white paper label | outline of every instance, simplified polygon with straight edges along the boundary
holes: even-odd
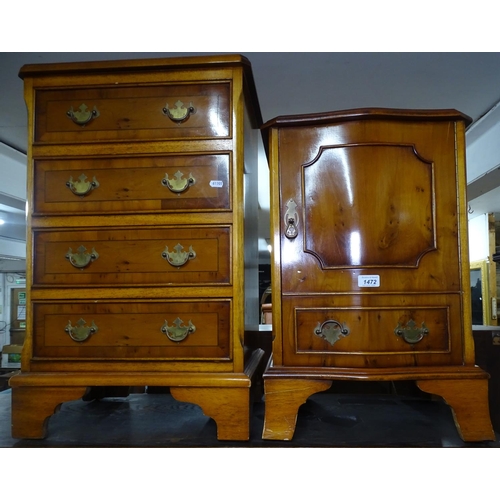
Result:
[[[380,287],[380,276],[378,275],[361,275],[359,276],[358,277],[358,286],[361,287]]]
[[[211,187],[219,188],[223,187],[223,181],[219,180],[211,180],[209,184],[210,184]]]

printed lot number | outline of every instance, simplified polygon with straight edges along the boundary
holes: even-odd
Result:
[[[361,275],[359,276],[358,277],[358,286],[361,287],[380,287],[380,276],[378,275]]]

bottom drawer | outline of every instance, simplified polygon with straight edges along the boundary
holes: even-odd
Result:
[[[42,358],[99,359],[153,359],[157,360],[172,359],[230,359],[230,316],[231,304],[230,300],[220,300],[214,301],[205,299],[201,301],[153,302],[123,302],[91,303],[86,302],[56,303],[33,303],[34,357]]]
[[[436,295],[425,296],[333,296],[320,298],[302,297],[283,297],[284,360],[286,364],[302,366],[388,367],[395,366],[448,364],[453,362],[462,363],[462,327],[460,319],[460,297],[456,295]]]

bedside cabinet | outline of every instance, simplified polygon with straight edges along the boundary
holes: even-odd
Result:
[[[461,437],[467,441],[495,439],[488,412],[488,375],[474,364],[468,256],[465,160],[465,127],[471,120],[455,110],[423,111],[376,109],[362,109],[320,114],[278,117],[263,125],[268,136],[271,177],[271,223],[273,238],[272,277],[272,317],[274,337],[272,361],[264,374],[266,408],[263,438],[285,440],[293,437],[298,408],[311,394],[328,389],[338,380],[381,381],[415,380],[421,390],[443,397],[451,407]]]
[[[21,373],[12,379],[12,435],[17,438],[43,438],[47,420],[61,402],[82,397],[89,387],[168,386],[174,398],[197,404],[216,421],[220,440],[249,440],[249,399],[251,379],[263,351],[256,349],[252,357],[244,354],[245,324],[259,324],[257,221],[257,150],[262,122],[250,62],[240,55],[223,56],[37,65],[22,67],[29,121],[28,176],[28,318]]]

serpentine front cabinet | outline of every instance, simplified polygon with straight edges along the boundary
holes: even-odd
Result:
[[[474,365],[468,258],[464,131],[469,118],[453,110],[426,111],[363,109],[322,114],[278,117],[263,126],[268,135],[271,176],[271,218],[273,241],[272,279],[273,359],[265,374],[265,439],[292,439],[298,408],[314,392],[328,389],[335,380],[395,381],[415,380],[421,390],[443,396],[453,410],[459,431],[465,440],[494,439],[488,411],[487,374]]]
[[[21,374],[11,378],[13,437],[38,439],[45,435],[45,422],[61,402],[82,397],[89,387],[122,386],[168,386],[174,398],[198,404],[217,422],[219,439],[249,439],[249,391],[256,358],[244,355],[244,324],[258,324],[257,203],[257,150],[261,117],[250,64],[243,56],[221,56],[24,66],[21,70],[29,116],[28,185],[29,219],[27,287],[29,291],[28,334],[23,350]]]

